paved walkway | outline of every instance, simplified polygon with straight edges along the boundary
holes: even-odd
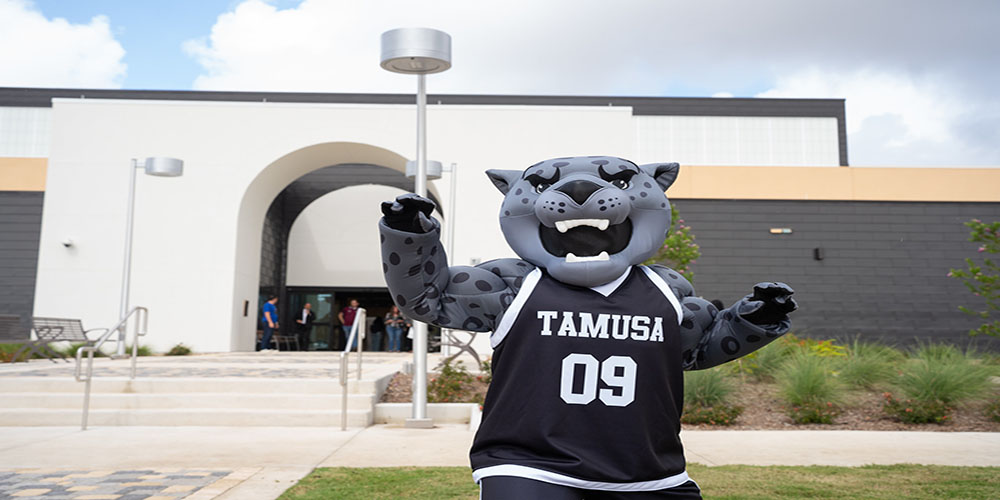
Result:
[[[86,431],[65,427],[0,427],[0,498],[65,498],[122,500],[190,498],[196,500],[272,500],[316,467],[468,466],[467,453],[474,434],[464,425],[443,425],[424,431],[382,424],[364,429],[309,427],[96,427]],[[687,431],[682,434],[689,461],[710,465],[736,464],[767,465],[829,465],[850,466],[903,463],[953,465],[1000,466],[1000,433],[901,432],[865,431]],[[284,353],[276,354],[232,354],[169,358],[142,358],[139,372],[190,377],[259,377],[264,370],[276,377],[303,378],[329,377],[333,355]],[[27,364],[0,365],[0,376],[71,376],[72,364],[38,361]],[[410,359],[409,354],[365,354],[365,373],[393,372]],[[100,360],[97,374],[114,375],[128,363]]]
[[[198,500],[271,500],[316,467],[468,466],[467,453],[473,434],[465,425],[444,425],[428,430],[407,429],[399,426],[383,425],[345,431],[329,428],[109,427],[88,429],[42,427],[0,428],[0,495],[14,495],[25,491],[49,489],[33,498],[100,498],[121,500],[181,498],[185,493]],[[682,434],[689,461],[710,465],[737,464],[766,465],[827,465],[850,466],[903,463],[975,466],[1000,466],[1000,433],[895,432],[881,431],[687,431]],[[94,496],[66,496],[76,486],[96,486]]]

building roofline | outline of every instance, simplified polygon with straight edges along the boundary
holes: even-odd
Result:
[[[428,94],[428,103],[450,105],[618,106],[631,107],[635,116],[725,116],[748,117],[825,117],[838,119],[839,164],[847,166],[847,143],[844,99],[740,98],[589,96],[527,95]],[[246,102],[388,104],[414,104],[414,94],[386,94],[279,92],[141,90],[0,87],[0,107],[51,107],[53,98],[213,101]]]

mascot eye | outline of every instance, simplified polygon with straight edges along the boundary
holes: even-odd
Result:
[[[611,181],[611,184],[616,187],[623,190],[627,189],[630,187],[630,183],[627,181],[623,179],[615,179]]]
[[[551,177],[542,177],[542,171],[538,170],[524,177],[533,187],[536,193],[540,193],[551,187],[551,185],[559,180],[560,172],[557,167]]]

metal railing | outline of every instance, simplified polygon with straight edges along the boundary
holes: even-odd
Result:
[[[348,378],[348,359],[354,339],[357,339],[356,346],[357,354],[357,379],[361,381],[362,365],[362,342],[365,336],[366,316],[366,309],[362,308],[358,308],[351,329],[350,334],[345,347],[340,356],[340,362],[339,379],[342,393],[341,416],[341,430],[346,430],[347,424],[348,392],[347,388]]]
[[[148,327],[148,308],[137,306],[129,311],[116,325],[108,329],[93,345],[79,347],[76,352],[76,363],[74,375],[77,382],[86,382],[83,407],[81,430],[87,430],[92,379],[93,375],[93,363],[94,353],[98,351],[103,344],[108,341],[110,337],[121,329],[125,329],[126,335],[116,339],[115,342],[123,342],[127,334],[127,325],[130,318],[135,317],[135,325],[133,331],[132,351],[130,355],[130,379],[134,380],[136,376],[136,366],[138,351],[139,337],[146,335]],[[87,363],[86,374],[82,375],[82,354],[87,352]]]

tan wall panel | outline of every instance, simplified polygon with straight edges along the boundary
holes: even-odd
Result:
[[[813,200],[1000,202],[1000,169],[914,168],[793,167],[682,166],[678,180],[667,192],[672,198]]]
[[[47,158],[0,158],[0,191],[44,191],[45,187],[47,167]]]
[[[1000,169],[936,169],[914,168],[861,168],[852,170],[853,175],[855,200],[897,200],[991,202],[1000,201]]]
[[[837,200],[878,201],[1000,202],[1000,169],[811,167],[755,167],[719,166],[682,166],[679,177],[668,193],[671,198],[718,199]],[[0,158],[0,191],[45,191],[47,158]]]

